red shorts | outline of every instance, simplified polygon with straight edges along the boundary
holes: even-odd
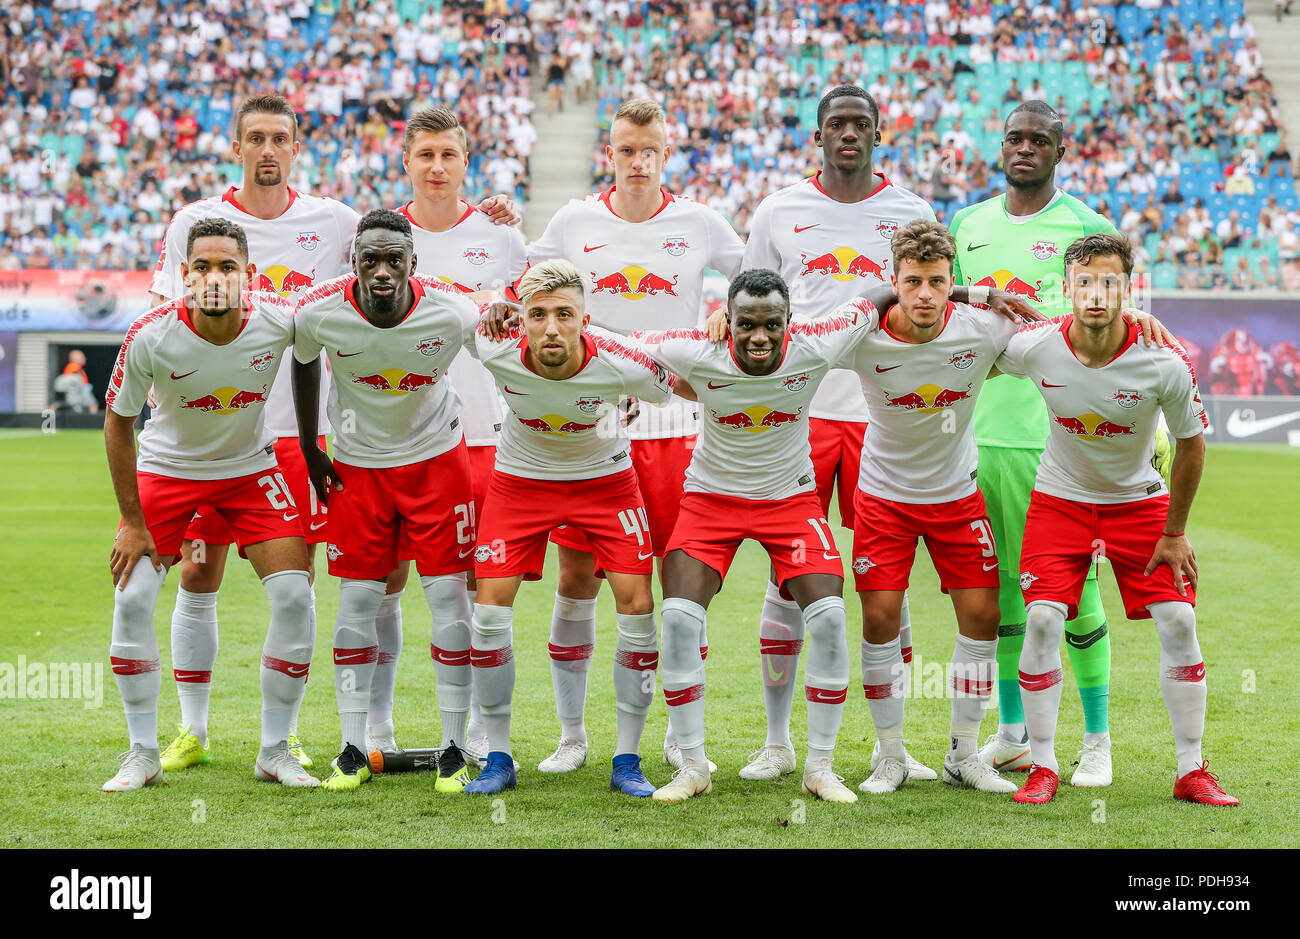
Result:
[[[906,590],[919,539],[923,539],[940,578],[941,589],[946,593],[953,589],[999,588],[998,559],[982,493],[978,490],[965,498],[937,504],[914,504],[891,501],[857,490],[855,501],[856,522],[852,561],[856,591]]]
[[[419,575],[433,576],[470,570],[476,535],[468,456],[463,442],[451,450],[427,460],[396,467],[365,468],[334,461],[345,488],[333,493],[327,529],[329,573],[342,579],[385,579],[398,565],[399,559],[414,559]]]
[[[680,550],[714,569],[723,580],[741,543],[746,539],[759,540],[771,559],[783,597],[787,580],[809,574],[828,574],[843,578],[842,558],[835,543],[833,533],[821,510],[815,492],[801,493],[782,500],[756,500],[710,493],[688,492],[682,498],[680,520],[667,545],[667,551]]]
[[[662,557],[667,543],[675,527],[683,495],[686,470],[697,441],[697,435],[679,437],[631,441],[632,465],[636,472],[645,507],[652,542],[657,556]],[[551,539],[556,544],[592,554],[592,544],[579,532],[570,527],[552,532]]]
[[[298,510],[288,497],[286,484],[278,469],[273,468],[262,472],[229,479],[213,480],[192,480],[141,472],[137,474],[141,505],[146,522],[160,555],[179,555],[183,539],[188,539],[187,527],[199,507],[204,506],[231,529],[243,557],[246,546],[280,538],[303,536]]]
[[[810,418],[810,443],[818,494],[823,514],[828,515],[833,491],[838,478],[838,503],[843,527],[854,529],[854,501],[858,486],[860,459],[866,423]]]
[[[481,513],[486,499],[486,495],[494,468],[496,447],[489,445],[484,446],[467,446],[470,465],[470,477],[472,494],[477,510]]]
[[[310,545],[326,542],[325,530],[327,507],[319,503],[310,482],[298,437],[280,437],[273,442],[282,475],[287,483],[293,504],[305,510],[302,515],[303,534]],[[209,545],[228,545],[236,540],[231,528],[219,514],[213,512],[205,505],[195,515],[185,534],[185,540],[192,541],[200,540]],[[326,439],[323,435],[318,438],[318,445],[322,450],[326,450]]]
[[[1195,603],[1195,593],[1188,583],[1186,596],[1178,593],[1171,568],[1163,563],[1148,576],[1144,573],[1167,521],[1168,495],[1120,504],[1089,504],[1063,499],[1035,490],[1031,496],[1021,553],[1020,582],[1026,606],[1036,600],[1059,602],[1068,606],[1067,620],[1077,616],[1078,603],[1089,566],[1099,560],[1108,561],[1113,568],[1127,616],[1131,619],[1151,618],[1147,606],[1153,602],[1171,601]]]
[[[561,524],[583,535],[594,550],[597,573],[607,570],[618,573],[649,574],[652,570],[654,553],[636,473],[631,470],[587,480],[548,480],[526,479],[499,472],[493,474],[481,518],[475,568],[476,579],[522,576],[527,580],[541,579],[549,531]]]

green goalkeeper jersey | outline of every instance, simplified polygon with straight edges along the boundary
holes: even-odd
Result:
[[[1033,217],[1017,218],[1007,215],[1004,194],[958,211],[950,227],[958,246],[953,270],[957,285],[996,287],[1023,296],[1049,318],[1072,311],[1062,289],[1065,250],[1078,238],[1095,233],[1116,233],[1114,225],[1076,198],[1058,190],[1051,203]],[[987,382],[978,398],[974,414],[974,432],[979,445],[1042,450],[1048,434],[1047,409],[1041,394],[1029,380],[1003,375]]]

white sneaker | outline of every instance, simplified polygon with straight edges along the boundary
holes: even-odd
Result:
[[[958,762],[954,761],[951,753],[945,757],[943,768],[943,781],[947,784],[975,789],[982,792],[1003,793],[1014,793],[1020,788],[1017,784],[1000,776],[996,770],[980,759],[979,753],[973,753]]]
[[[366,754],[377,750],[388,752],[396,752],[398,748],[395,742],[393,725],[389,723],[378,725],[368,726],[366,730]]]
[[[675,739],[671,740],[665,740],[663,751],[663,758],[665,763],[679,770],[683,768],[686,762],[682,754],[679,746]],[[710,773],[717,772],[717,765],[709,759],[708,764]]]
[[[160,753],[157,747],[147,749],[138,744],[118,756],[121,765],[116,775],[103,784],[102,791],[107,792],[131,791],[162,782],[163,776]]]
[[[255,762],[254,777],[257,781],[276,782],[289,788],[315,788],[320,786],[320,780],[310,775],[290,752],[286,741],[281,741],[273,747],[262,747]]]
[[[483,733],[469,738],[460,749],[468,761],[473,760],[480,769],[486,767],[487,756],[490,751],[490,747],[487,736]],[[521,767],[518,760],[513,760],[514,767],[517,773]]]
[[[908,772],[908,780],[914,782],[934,781],[938,779],[938,775],[934,770],[919,762],[905,750],[905,762]],[[878,739],[873,748],[870,764],[871,770],[875,770],[880,758],[880,745]]]
[[[833,803],[848,804],[855,803],[858,799],[857,795],[842,783],[844,778],[833,771],[831,761],[823,758],[815,768],[805,767],[802,783],[803,792],[810,794],[823,801]]]
[[[989,736],[979,752],[980,759],[996,771],[1003,772],[1028,772],[1032,764],[1029,741],[1019,742],[1009,741],[996,732]]]
[[[795,751],[790,747],[768,745],[750,755],[748,764],[739,771],[740,778],[751,780],[770,780],[795,771]]]
[[[707,795],[712,789],[710,772],[702,764],[688,761],[685,766],[678,769],[669,783],[655,790],[652,797],[655,801],[677,803],[698,795]]]
[[[562,738],[559,742],[557,749],[551,756],[543,760],[538,766],[539,771],[547,773],[566,773],[574,771],[586,764],[588,753],[588,745],[586,741],[568,738]]]
[[[1111,785],[1113,776],[1109,734],[1092,747],[1086,746],[1078,752],[1078,766],[1071,778],[1071,785],[1078,787],[1103,787]]]
[[[879,759],[870,777],[862,782],[858,788],[860,792],[875,794],[884,794],[896,791],[901,787],[908,778],[908,769],[905,763],[893,757],[885,756]]]

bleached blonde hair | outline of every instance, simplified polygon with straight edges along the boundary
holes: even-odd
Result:
[[[537,293],[548,293],[567,288],[576,289],[585,300],[589,287],[588,279],[571,261],[556,258],[530,267],[517,284],[516,291],[522,303],[526,306],[533,295]]]

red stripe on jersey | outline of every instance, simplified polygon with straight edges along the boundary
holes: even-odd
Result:
[[[175,312],[184,310],[184,297],[168,301],[146,313],[135,321],[128,330],[121,346],[105,396],[106,407],[112,408],[117,394],[125,377],[125,369],[128,350],[137,333],[145,326]]]
[[[608,337],[589,334],[583,336],[589,336],[597,349],[629,360],[641,365],[656,375],[660,373],[661,369],[655,361],[643,351],[633,349]]]
[[[380,651],[377,656],[376,663],[378,665],[391,664],[397,660],[398,656],[396,653]]]
[[[861,200],[857,201],[864,201],[879,193],[888,186],[892,185],[888,179],[882,173],[875,173],[874,175],[880,178],[881,182],[875,189]],[[831,198],[821,185],[819,179],[821,170],[818,170],[810,180],[813,186],[824,195]]]
[[[324,299],[345,290],[356,278],[356,274],[347,274],[314,286],[298,298],[297,305],[300,308],[306,304]]]
[[[306,679],[311,663],[297,663],[263,654],[261,661],[262,666],[282,673],[293,679]]]
[[[372,664],[376,662],[378,655],[378,646],[372,646],[361,648],[334,648],[334,665],[353,665]]]
[[[1039,320],[1030,322],[1023,325],[1017,330],[1017,334],[1029,332],[1045,328],[1055,328],[1061,326],[1060,320],[1067,318],[1069,313],[1060,317],[1044,320]]]
[[[804,640],[784,640],[760,638],[760,655],[796,655],[800,653],[804,644]]]
[[[665,700],[668,706],[673,707],[684,705],[702,699],[704,695],[704,684],[697,684],[678,690],[670,690],[665,687],[664,694]]]
[[[1139,327],[1134,323],[1127,323],[1128,331],[1119,349],[1102,365],[1107,365],[1119,358],[1123,353],[1136,344],[1140,331]],[[1061,322],[1061,333],[1067,346],[1073,355],[1078,356],[1074,351],[1069,338],[1069,329],[1073,319],[1073,314],[1066,314],[1059,318]]]
[[[1058,668],[1046,673],[1036,675],[1028,674],[1022,671],[1019,672],[1019,682],[1021,689],[1029,691],[1043,691],[1062,682],[1062,670]]]
[[[409,201],[398,209],[397,212],[405,217],[411,223],[413,227],[425,230],[414,218],[409,209],[414,201]],[[476,207],[462,200],[459,202],[466,207],[465,211],[451,227],[454,228],[471,216],[476,211]]]
[[[504,666],[513,660],[512,647],[508,646],[500,649],[490,650],[482,650],[471,647],[469,651],[470,664],[476,668],[486,668]]]
[[[174,680],[178,682],[189,683],[211,683],[211,671],[186,670],[174,669]]]
[[[851,317],[841,313],[815,321],[791,321],[788,331],[796,335],[823,336],[842,331],[858,324],[857,315],[870,315],[875,312],[875,308],[867,301],[863,299],[853,300],[853,306],[857,308],[858,313]],[[952,306],[950,302],[948,315],[951,315]]]
[[[264,292],[245,291],[241,296],[241,305],[244,311],[244,315],[237,333],[236,338],[244,331],[251,319],[252,310],[250,296],[255,293],[260,295]],[[179,311],[179,319],[202,341],[209,344],[214,344],[201,334],[194,325],[189,312],[188,306],[182,299]]]
[[[1203,661],[1194,665],[1186,666],[1171,666],[1166,669],[1164,677],[1177,681],[1192,682],[1199,682],[1205,679],[1205,669]]]
[[[863,684],[864,696],[869,700],[877,700],[889,698],[897,695],[901,689],[901,685],[896,682],[891,682],[882,684]]]
[[[574,646],[561,646],[548,643],[548,651],[551,659],[557,661],[576,661],[590,659],[594,651],[594,644],[589,644]]]
[[[1195,366],[1186,352],[1179,343],[1177,343],[1169,348],[1178,355],[1184,364],[1191,376],[1193,382],[1197,382]]]
[[[474,292],[468,288],[444,281],[439,278],[416,274],[410,279],[426,290],[432,290],[446,292],[458,295]]]
[[[611,198],[617,186],[611,186],[611,188],[599,194],[598,198],[615,217],[619,217],[612,207]],[[650,218],[653,218],[659,214],[676,198],[669,192],[661,186],[660,190],[663,196],[663,200],[660,206]]]
[[[615,653],[615,666],[637,671],[652,671],[658,668],[659,656],[657,652],[641,652],[625,649],[618,649]]]
[[[111,668],[115,675],[138,675],[160,670],[160,659],[129,659],[110,656]]]
[[[435,662],[452,666],[466,666],[471,664],[471,650],[446,650],[431,644],[430,649],[431,659]]]
[[[985,696],[991,695],[993,680],[974,680],[954,675],[952,677],[952,687],[957,692],[970,695]]]
[[[697,328],[678,328],[664,331],[639,331],[631,333],[629,338],[637,339],[647,344],[658,344],[668,340],[675,339],[707,340],[709,336],[706,330]]]
[[[847,688],[835,690],[806,686],[806,698],[809,703],[836,704],[842,704],[846,701],[847,693]]]
[[[222,200],[234,206],[245,214],[253,215],[247,210],[233,197],[237,187],[232,185],[222,196]],[[284,209],[280,214],[282,216],[292,206],[298,195],[292,188],[286,187],[289,196],[289,200]]]
[[[248,290],[243,293],[244,307],[251,309],[254,302],[280,307],[284,309],[293,310],[296,306],[296,300],[285,297],[274,291],[264,290]]]
[[[912,658],[912,653],[913,647],[909,646],[901,648],[902,660],[905,664],[911,662]]]
[[[399,322],[399,325],[407,319],[419,304],[423,297],[426,284],[423,278],[412,276],[408,279],[412,292],[412,301],[410,307]],[[368,322],[355,297],[355,289],[358,281],[354,275],[343,289],[345,298],[355,311]],[[436,282],[447,291],[457,294],[461,293],[443,282]]]

